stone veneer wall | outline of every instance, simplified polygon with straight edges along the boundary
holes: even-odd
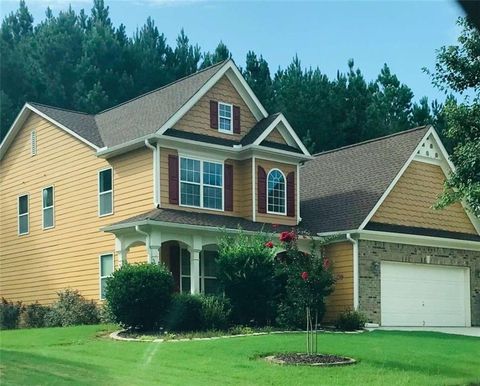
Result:
[[[480,252],[476,251],[453,249],[430,247],[402,244],[360,240],[359,245],[359,310],[366,314],[369,322],[381,324],[380,269],[380,261],[389,261],[441,265],[470,267],[471,307],[471,320],[472,326],[480,326]]]

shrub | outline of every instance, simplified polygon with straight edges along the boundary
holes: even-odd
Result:
[[[336,322],[336,327],[341,330],[346,331],[351,331],[363,329],[367,320],[365,315],[360,312],[352,310],[347,310],[342,312]]]
[[[221,238],[219,245],[219,255],[217,261],[219,270],[218,277],[226,295],[230,300],[232,308],[232,320],[237,324],[263,326],[274,320],[275,312],[275,297],[274,258],[276,251],[266,234],[260,233],[253,235],[247,235],[243,232],[233,235],[226,235]]]
[[[45,326],[45,320],[47,313],[51,312],[51,308],[47,306],[42,305],[37,302],[26,306],[23,313],[23,323],[24,327],[29,328],[37,328]]]
[[[117,323],[115,316],[112,312],[109,306],[108,302],[104,302],[101,306],[99,310],[99,312],[100,322],[104,324],[113,324]]]
[[[0,305],[0,329],[13,329],[17,328],[19,323],[20,315],[23,309],[22,302],[15,302],[8,301],[2,297]]]
[[[196,295],[183,294],[179,294],[174,297],[167,317],[166,328],[168,331],[179,332],[187,332],[200,331],[204,329],[203,303],[201,297]]]
[[[163,264],[159,265],[142,263],[140,264],[126,264],[114,272],[111,277],[107,279],[106,288],[106,299],[113,315],[117,321],[125,327],[143,330],[152,330],[159,327],[164,320],[172,299],[173,285],[173,279],[171,274]]]
[[[88,324],[95,324],[100,322],[99,313],[94,301],[90,301],[86,299],[76,290],[67,289],[57,293],[58,299],[52,306],[45,316],[45,325],[53,327],[56,326],[66,326]]]
[[[228,299],[218,296],[201,296],[202,308],[204,327],[207,330],[225,330],[229,327],[230,321],[231,309],[231,305]]]

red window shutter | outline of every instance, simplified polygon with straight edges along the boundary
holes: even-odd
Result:
[[[295,202],[296,204],[295,195],[295,174],[294,172],[290,172],[287,176],[287,216],[292,217],[296,216],[295,215],[295,206],[296,208]]]
[[[218,102],[216,101],[211,100],[210,103],[210,124],[211,128],[216,129],[218,129]]]
[[[267,183],[266,178],[267,176],[265,170],[260,166],[258,166],[257,173],[258,175],[257,179],[258,201],[258,212],[261,213],[266,213],[267,199]]]
[[[179,175],[178,177],[179,170],[178,157],[174,155],[169,155],[168,160],[169,185],[169,203],[178,205],[179,201]]]
[[[238,106],[233,106],[233,132],[236,134],[240,134],[241,130],[240,129],[240,107]]]
[[[224,207],[225,211],[233,211],[233,165],[228,164],[224,164]]]

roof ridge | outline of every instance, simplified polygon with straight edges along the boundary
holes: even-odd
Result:
[[[343,150],[375,142],[379,141],[393,137],[424,129],[431,127],[433,126],[429,124],[427,125],[419,126],[414,128],[402,131],[384,136],[371,139],[353,144],[348,145],[318,153],[313,154],[314,157],[316,157]]]
[[[36,102],[26,102],[27,104],[41,106],[58,110],[69,112],[73,113],[86,115],[89,116],[94,117],[94,114],[90,114],[85,112],[68,109],[54,106]]]
[[[109,108],[101,111],[95,114],[95,116],[100,115],[106,112],[117,108],[121,106],[134,101],[141,98],[154,93],[171,86],[175,84],[197,75],[213,68],[217,66],[221,66],[231,59],[226,59],[213,65],[207,67],[189,75],[183,77],[150,91],[144,93]]]

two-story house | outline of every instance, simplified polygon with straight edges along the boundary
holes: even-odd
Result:
[[[340,236],[326,251],[341,279],[329,301],[327,319],[333,320],[343,309],[354,308],[365,312],[372,322],[387,325],[461,325],[480,324],[480,241],[478,220],[459,204],[440,212],[431,209],[447,172],[453,168],[437,134],[430,126],[312,156],[281,113],[269,115],[230,59],[105,111],[92,115],[27,102],[0,147],[0,295],[11,300],[50,302],[56,298],[56,292],[68,287],[77,289],[89,299],[103,299],[105,280],[116,268],[127,262],[164,262],[172,272],[178,292],[215,293],[217,289],[215,261],[218,239],[222,232],[267,230],[277,232],[297,226],[311,232],[315,237],[334,233]],[[443,301],[432,299],[440,292],[445,294]]]

